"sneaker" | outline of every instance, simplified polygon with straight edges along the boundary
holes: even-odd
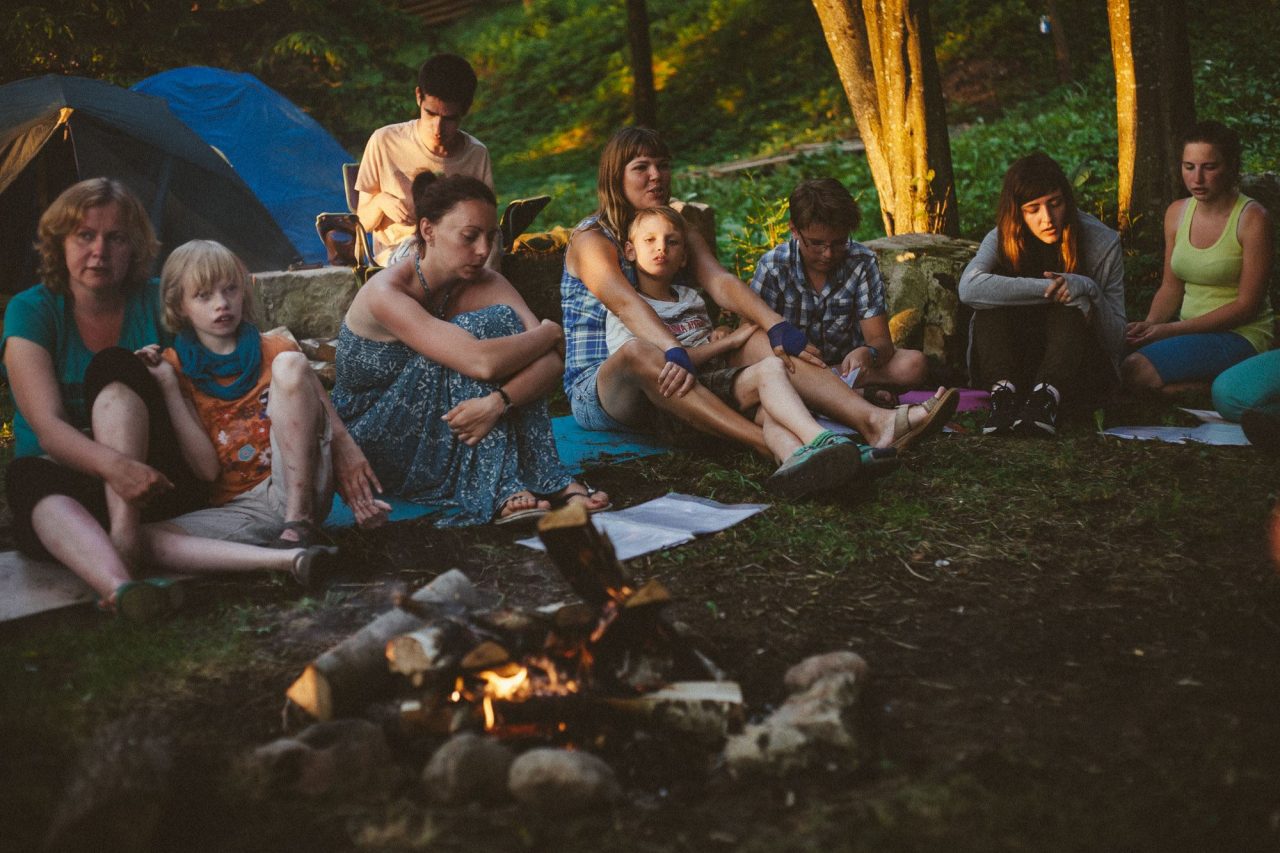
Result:
[[[798,448],[768,479],[765,485],[768,490],[782,497],[799,497],[817,492],[827,491],[850,482],[859,474],[861,461],[858,446],[847,438],[825,431],[809,443]]]
[[[1055,436],[1058,402],[1050,390],[1045,385],[1038,385],[1031,393],[1013,425],[1014,430],[1026,435]]]
[[[991,392],[990,397],[991,412],[982,428],[982,434],[987,435],[1007,435],[1012,433],[1018,414],[1019,408],[1018,404],[1019,400],[1016,391],[1007,385],[1000,385]]]

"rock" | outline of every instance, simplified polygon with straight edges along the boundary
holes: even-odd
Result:
[[[474,801],[490,803],[504,800],[508,795],[508,778],[514,756],[511,750],[494,739],[470,733],[463,733],[452,738],[437,750],[424,769],[422,780],[427,796],[438,802],[455,804]]]
[[[261,798],[276,795],[298,795],[310,798],[333,796],[371,797],[389,789],[398,779],[400,775],[380,728],[364,719],[343,719],[312,725],[294,738],[281,738],[255,750],[241,762],[240,775],[254,797]]]
[[[620,796],[621,790],[614,771],[601,759],[589,753],[548,748],[536,748],[522,754],[511,765],[508,782],[511,794],[520,802],[547,813],[566,814],[590,810],[608,805]]]
[[[905,344],[922,349],[929,358],[933,381],[950,384],[965,381],[967,374],[965,359],[970,311],[960,303],[957,292],[958,282],[965,267],[976,253],[978,242],[932,234],[904,234],[870,241],[866,245],[875,251],[885,283],[888,314],[892,317],[908,309],[916,309],[921,313],[915,332]]]
[[[809,766],[810,758],[807,753],[811,744],[802,732],[790,725],[779,725],[767,720],[762,723],[747,726],[741,734],[731,736],[726,743],[723,753],[731,775],[738,777],[750,775],[784,775],[789,772]]]
[[[331,338],[336,336],[343,317],[355,295],[358,285],[355,271],[346,267],[324,267],[317,269],[258,273],[254,275],[255,292],[261,313],[260,329],[282,324],[287,326],[296,338]]]
[[[841,650],[813,656],[791,667],[784,676],[784,683],[790,692],[795,693],[806,690],[819,680],[833,674],[844,673],[853,673],[859,681],[864,680],[867,676],[869,668],[865,660],[858,654],[847,650]]]

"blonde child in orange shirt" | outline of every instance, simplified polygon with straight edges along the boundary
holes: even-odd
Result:
[[[160,280],[165,322],[176,334],[173,349],[151,348],[141,354],[156,371],[162,362],[172,368],[185,400],[191,402],[186,413],[173,413],[178,431],[185,451],[218,471],[211,490],[210,508],[180,516],[169,521],[189,534],[288,549],[318,545],[323,537],[318,526],[328,513],[336,486],[363,527],[383,523],[391,507],[374,496],[382,490],[368,462],[343,425],[305,357],[289,339],[261,334],[250,320],[254,308],[248,271],[231,251],[217,242],[198,240],[179,246],[165,263]],[[190,429],[193,416],[200,429]]]

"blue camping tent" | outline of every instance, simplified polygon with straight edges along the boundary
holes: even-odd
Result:
[[[197,66],[175,69],[146,78],[132,87],[136,91],[165,99],[171,111],[224,156],[263,203],[306,262],[325,262],[327,253],[315,230],[315,217],[321,213],[348,210],[341,173],[342,164],[355,160],[322,126],[287,99],[250,74]]]

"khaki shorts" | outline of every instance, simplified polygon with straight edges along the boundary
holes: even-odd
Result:
[[[288,481],[284,463],[276,441],[276,433],[274,427],[271,431],[272,471],[267,479],[223,505],[199,510],[170,519],[167,523],[178,527],[190,535],[249,544],[264,545],[276,539],[285,520]],[[313,477],[313,519],[318,526],[330,512],[334,493],[334,485],[331,450],[332,427],[328,417],[324,417],[323,433],[319,436],[320,448]]]

